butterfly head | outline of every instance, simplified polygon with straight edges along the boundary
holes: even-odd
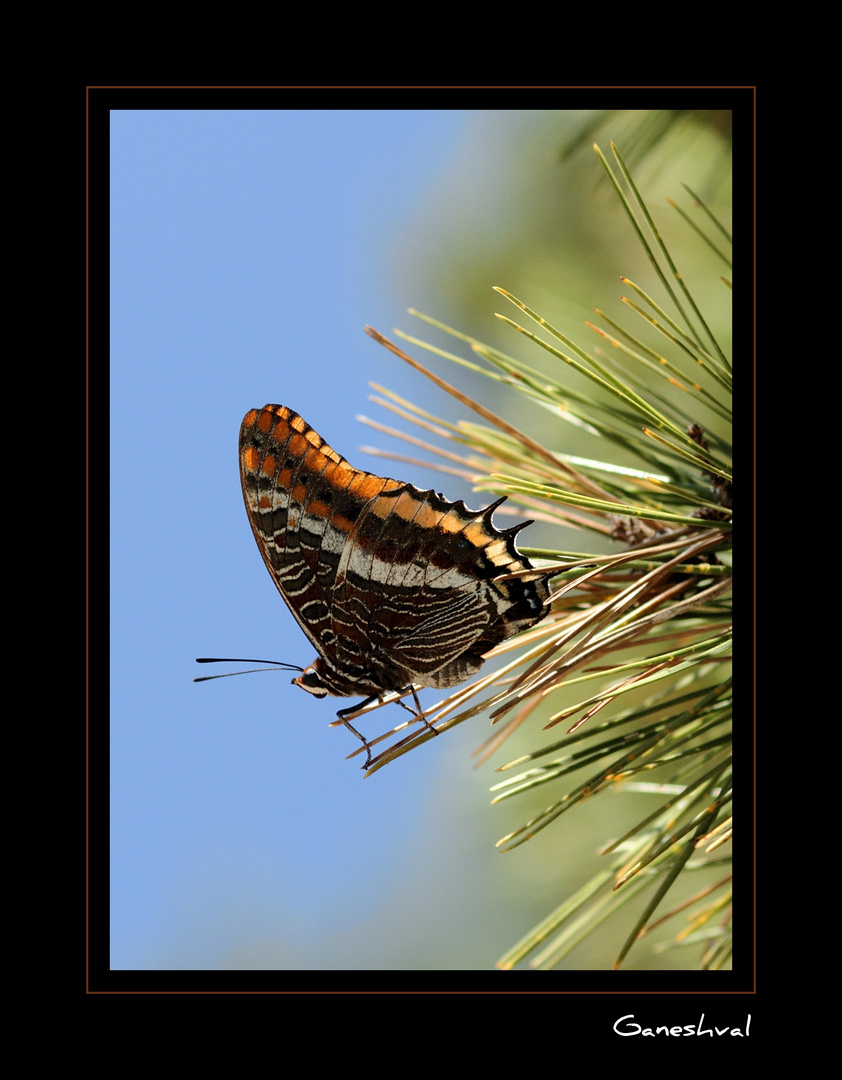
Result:
[[[292,684],[298,686],[317,697],[321,698],[326,696],[331,692],[325,684],[319,669],[322,660],[318,659],[303,671],[301,675],[291,680]]]

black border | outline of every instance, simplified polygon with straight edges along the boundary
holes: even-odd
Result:
[[[109,967],[108,760],[108,616],[107,565],[107,503],[100,494],[108,489],[107,447],[109,328],[108,295],[109,255],[109,112],[122,109],[453,108],[513,109],[594,108],[603,100],[626,109],[676,107],[731,108],[734,119],[735,228],[741,249],[754,251],[755,141],[755,87],[616,88],[308,87],[263,88],[87,87],[85,91],[85,133],[88,348],[87,381],[88,491],[89,499],[88,680],[86,990],[88,994],[245,993],[344,994],[551,994],[586,995],[585,1007],[609,1018],[634,1012],[642,1024],[696,1023],[700,1010],[711,1023],[743,1026],[754,1002],[717,999],[755,994],[754,921],[754,854],[747,839],[754,836],[754,800],[745,789],[739,797],[742,822],[736,854],[743,886],[735,918],[739,948],[733,971],[720,973],[608,971],[559,972],[265,971],[112,971]],[[742,675],[738,679],[739,714],[746,720],[743,732],[737,732],[738,755],[744,763],[753,756],[754,676],[752,652],[744,628],[741,634]],[[737,398],[737,460],[750,461],[754,478],[754,379],[742,379]],[[754,310],[746,298],[735,316],[735,356],[754,358]],[[744,588],[738,600],[741,627],[754,626],[753,596]],[[742,561],[755,560],[744,533]],[[616,995],[643,995],[642,1000],[621,1001]],[[598,1004],[590,995],[607,995]]]

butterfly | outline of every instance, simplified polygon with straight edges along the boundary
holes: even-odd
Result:
[[[534,568],[516,549],[514,538],[531,521],[500,531],[492,524],[492,514],[504,498],[479,511],[470,511],[460,499],[452,503],[439,493],[356,469],[331,447],[295,412],[273,403],[247,413],[240,428],[239,465],[245,507],[258,549],[285,603],[319,656],[291,682],[316,696],[365,697],[363,704],[337,712],[337,717],[364,743],[370,765],[370,746],[345,717],[390,692],[415,692],[415,686],[442,688],[457,686],[479,671],[487,650],[543,619],[548,612],[549,574]],[[528,571],[515,579],[507,575]]]

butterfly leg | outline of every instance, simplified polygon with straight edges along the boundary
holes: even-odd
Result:
[[[423,711],[414,686],[410,684],[409,689],[411,691],[417,712],[411,708],[400,699],[398,703],[403,707],[415,715],[417,719],[421,719],[430,731],[435,735],[439,734],[438,730],[428,721]]]
[[[343,710],[339,710],[336,714],[338,720],[362,742],[365,747],[367,756],[365,764],[362,768],[367,769],[371,763],[371,748],[369,742],[355,729],[347,718],[349,714],[357,713],[373,702],[381,700],[380,695],[373,695],[360,703]],[[422,720],[429,730],[435,735],[439,734],[438,730],[428,721],[421,706],[414,686],[410,685],[408,688],[412,694],[415,706],[415,710],[398,698],[397,703],[407,710],[417,719]]]
[[[339,720],[341,720],[345,727],[357,737],[365,746],[367,757],[363,768],[367,769],[370,765],[371,761],[371,750],[370,745],[366,739],[354,728],[346,717],[350,713],[354,713],[374,701],[378,700],[378,696],[374,695],[363,702],[359,705],[353,706],[343,710],[339,710],[336,715]]]

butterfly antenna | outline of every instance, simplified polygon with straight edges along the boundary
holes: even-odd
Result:
[[[271,667],[252,668],[245,671],[224,673],[223,674],[198,677],[194,678],[193,682],[208,681],[214,679],[236,675],[281,669],[288,670],[303,671],[302,667],[272,660],[263,660],[236,658],[217,658],[204,657],[195,659],[197,663],[214,663],[218,662],[233,663],[251,663],[275,665]]]

